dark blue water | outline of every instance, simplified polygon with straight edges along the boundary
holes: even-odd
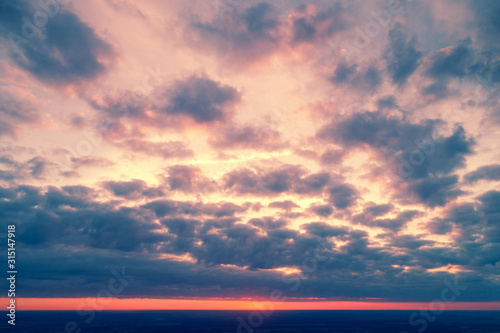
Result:
[[[225,332],[278,333],[315,333],[319,332],[338,333],[399,333],[403,331],[409,333],[434,333],[500,333],[500,312],[486,311],[447,311],[437,315],[429,313],[419,313],[415,316],[415,311],[277,311],[270,313],[243,311],[110,311],[90,313],[80,315],[74,311],[23,311],[16,313],[16,324],[15,328],[7,324],[7,317],[4,312],[0,328],[0,332],[81,333],[85,332],[92,333],[134,332],[147,333],[172,332],[194,332],[220,333]]]

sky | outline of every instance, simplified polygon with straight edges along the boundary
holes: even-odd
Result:
[[[192,299],[213,309],[212,301],[270,300],[279,292],[281,301],[333,304],[398,303],[404,304],[451,298],[457,302],[500,302],[500,108],[498,94],[500,83],[500,2],[495,0],[351,1],[295,0],[260,1],[246,0],[160,0],[18,1],[0,0],[0,235],[5,241],[7,225],[16,225],[18,297],[27,299],[26,306],[36,308],[61,301],[108,297],[123,301],[121,307],[132,307],[130,300],[186,302]]]

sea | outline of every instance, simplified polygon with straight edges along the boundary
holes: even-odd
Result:
[[[425,311],[318,311],[313,311],[142,311],[107,311],[80,313],[73,311],[16,311],[15,326],[7,323],[8,317],[5,311],[0,327],[0,332],[11,333],[85,333],[164,333],[168,332],[213,333],[317,333],[436,333],[500,333],[500,311],[446,311],[439,313],[432,313]]]

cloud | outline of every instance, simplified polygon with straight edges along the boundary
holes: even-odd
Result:
[[[338,119],[318,131],[317,137],[323,140],[332,142],[341,145],[344,150],[352,148],[370,148],[379,153],[384,160],[392,164],[392,176],[398,177],[409,184],[402,192],[432,207],[444,205],[449,199],[454,198],[463,193],[455,188],[459,178],[449,175],[455,170],[464,166],[466,156],[472,154],[475,141],[467,137],[464,128],[458,125],[449,137],[439,137],[435,134],[439,121],[429,120],[416,125],[393,116],[389,116],[379,111],[374,112],[362,112],[351,114],[340,120]]]
[[[415,37],[408,39],[400,24],[396,24],[394,28],[389,31],[389,35],[390,45],[386,51],[385,56],[387,63],[387,69],[393,82],[394,83],[400,86],[404,84],[420,65],[420,60],[422,57],[422,53],[417,48],[417,38]]]
[[[362,224],[371,227],[376,227],[390,230],[394,232],[399,232],[405,225],[416,217],[420,215],[420,211],[413,210],[398,212],[396,218],[380,218],[390,212],[394,209],[394,206],[390,204],[377,205],[373,204],[368,204],[365,208],[362,213],[352,216],[352,222],[356,224]]]
[[[398,106],[395,97],[391,95],[386,95],[388,96],[384,96],[378,99],[377,104],[378,108],[382,110],[385,109],[389,109],[398,108]]]
[[[214,216],[218,218],[229,217],[233,217],[237,214],[241,214],[246,212],[250,207],[250,203],[246,203],[242,205],[238,205],[230,202],[224,202],[220,203],[209,203],[201,205],[199,209],[200,213]]]
[[[14,3],[7,1],[1,1],[0,7],[3,14],[0,18],[2,35],[7,37],[12,47],[10,51],[10,57],[15,64],[33,75],[42,82],[59,85],[64,85],[93,80],[106,71],[110,63],[114,58],[114,51],[112,46],[98,36],[93,29],[80,20],[78,16],[57,5],[57,11],[49,16],[35,7],[33,3],[22,1]],[[42,24],[29,20],[46,17],[46,23]],[[34,15],[36,11],[39,15]]]
[[[203,216],[221,218],[232,218],[239,214],[245,213],[250,207],[250,203],[246,203],[242,205],[238,205],[230,202],[208,203],[199,202],[179,201],[159,199],[140,206],[143,208],[149,209],[155,213],[156,217],[161,218],[168,216],[187,216],[196,217]]]
[[[464,180],[469,183],[474,183],[480,180],[485,180],[496,181],[500,180],[500,164],[493,164],[491,165],[486,165],[481,167],[474,171],[468,173],[464,176]]]
[[[356,64],[348,65],[344,63],[341,63],[336,66],[333,76],[329,77],[331,82],[337,85],[349,84],[349,86],[361,91],[374,92],[379,85],[381,84],[382,80],[381,74],[377,68],[373,66],[370,66],[363,70],[358,70],[358,66]]]
[[[83,157],[77,157],[79,158],[73,157],[71,158],[72,168],[77,169],[81,168],[82,167],[108,167],[114,165],[114,163],[108,159],[100,157],[89,156],[85,156]]]
[[[14,136],[19,129],[19,126],[29,124],[34,125],[40,122],[39,104],[31,94],[16,87],[3,87],[0,90],[0,114],[2,117],[2,121],[0,121],[0,135],[5,135]]]
[[[499,52],[500,44],[500,36],[499,38],[500,27],[499,23],[500,19],[500,4],[494,0],[481,0],[470,2],[468,4],[472,9],[475,16],[472,22],[479,30],[482,38],[484,49]]]
[[[222,17],[216,17],[210,22],[203,22],[197,21],[193,22],[191,27],[196,35],[192,43],[198,47],[202,46],[208,49],[213,50],[221,57],[225,59],[230,59],[232,64],[247,64],[255,61],[270,54],[277,49],[280,43],[280,34],[279,29],[281,24],[275,7],[267,2],[261,2],[248,7],[239,6],[235,12],[230,15]]]
[[[332,226],[326,223],[322,222],[311,222],[313,223],[308,223],[301,226],[304,229],[309,233],[316,236],[325,238],[328,237],[334,237],[343,236],[348,234],[348,229],[344,227],[340,227]]]
[[[317,9],[314,5],[302,4],[295,8],[290,15],[291,17],[292,44],[307,42],[308,43],[313,43],[322,39],[326,39],[339,32],[346,30],[349,25],[346,10],[342,7],[340,3],[336,3],[332,6]]]
[[[330,216],[333,212],[333,208],[329,205],[311,205],[310,210],[315,214],[319,216],[326,217]]]
[[[237,90],[227,85],[221,84],[208,78],[196,76],[191,76],[184,80],[176,82],[173,86],[168,89],[161,98],[166,104],[155,104],[153,108],[161,114],[176,115],[184,115],[190,117],[196,122],[201,123],[208,123],[216,121],[223,121],[227,119],[229,111],[232,105],[240,100],[240,95]]]
[[[231,125],[217,131],[216,133],[209,137],[208,142],[211,146],[217,149],[251,149],[271,151],[283,149],[289,145],[282,141],[280,133],[268,127],[258,127],[250,125],[241,126],[235,125]]]
[[[184,219],[168,218],[169,219],[162,220],[162,224],[166,226],[170,233],[174,234],[179,237],[186,238],[194,238],[196,229],[200,227],[201,223],[195,220]]]
[[[290,200],[286,200],[284,201],[276,201],[272,202],[267,206],[270,208],[275,208],[282,209],[288,211],[292,210],[295,208],[300,208],[300,206]]]
[[[116,196],[131,200],[145,197],[150,198],[158,197],[164,195],[163,191],[159,188],[149,188],[145,182],[141,180],[136,179],[129,181],[105,181],[101,183],[103,188],[105,188]]]
[[[482,213],[486,221],[486,226],[484,231],[483,229],[483,234],[487,243],[500,243],[500,227],[498,223],[500,216],[500,192],[494,190],[485,193],[478,198],[481,203],[479,209]],[[495,263],[499,261],[498,256]]]
[[[177,191],[187,193],[192,193],[203,194],[210,193],[217,189],[217,185],[215,181],[203,176],[201,169],[195,166],[183,165],[173,165],[166,168],[167,175],[163,177],[165,183],[171,191]]]
[[[427,75],[436,79],[454,77],[464,77],[467,73],[468,66],[471,64],[472,56],[472,51],[469,47],[471,40],[469,39],[455,47],[451,47],[438,51],[435,55],[431,57],[430,62],[426,71]]]
[[[356,189],[352,185],[346,184],[340,184],[342,185],[337,185],[329,189],[329,201],[338,209],[345,209],[350,207],[355,204],[358,197],[358,193]]]
[[[435,177],[417,181],[410,186],[408,194],[415,195],[419,201],[429,206],[429,207],[444,206],[451,199],[453,199],[465,193],[456,187],[458,180],[458,176],[449,176],[447,177]]]
[[[328,174],[323,172],[311,174],[307,174],[306,170],[300,167],[292,165],[282,165],[282,166],[267,170],[254,170],[247,168],[243,168],[232,171],[225,174],[222,179],[223,187],[228,191],[242,195],[251,194],[259,196],[261,195],[268,196],[275,196],[281,193],[293,193],[301,195],[317,195],[321,194],[328,184],[336,183],[341,184],[340,180],[333,181],[333,177]]]
[[[151,156],[159,156],[166,159],[171,158],[185,158],[194,156],[194,152],[184,143],[179,141],[159,142],[154,142],[145,140],[137,139],[127,139],[116,144],[126,149],[139,153],[145,154]]]
[[[478,69],[474,69],[473,62],[474,58],[473,51],[470,46],[472,42],[470,38],[467,39],[459,42],[458,46],[451,46],[440,50],[431,56],[426,66],[425,74],[429,77],[433,78],[435,82],[425,87],[422,92],[425,95],[432,95],[436,97],[441,98],[448,96],[451,93],[448,89],[448,82],[455,77],[461,79],[471,74]]]
[[[59,165],[44,157],[39,155],[37,155],[23,162],[15,160],[13,156],[9,155],[0,156],[0,164],[3,168],[0,172],[0,178],[11,183],[24,183],[31,180],[45,180],[51,176],[56,174],[60,169]]]
[[[424,240],[412,235],[398,235],[398,237],[394,237],[391,242],[391,245],[400,248],[404,248],[411,249],[413,250],[418,249],[424,246],[432,245],[434,242],[432,241]]]
[[[335,67],[334,75],[331,77],[331,81],[337,83],[342,83],[347,82],[352,75],[357,72],[356,71],[357,65],[355,64],[350,66],[344,63],[341,63]]]
[[[0,120],[0,135],[6,135],[13,136],[15,131],[14,130],[13,126],[9,123],[2,120]]]
[[[96,288],[77,287],[83,279],[91,284],[102,280],[103,271],[125,266],[129,275],[140,276],[139,272],[147,271],[152,273],[130,284],[123,296],[153,297],[159,295],[170,297],[190,295],[200,297],[242,297],[256,293],[266,295],[274,288],[284,288],[281,272],[268,270],[281,267],[303,269],[303,260],[319,255],[326,258],[312,274],[315,279],[301,279],[301,288],[294,294],[298,297],[370,297],[366,295],[396,300],[418,300],[430,297],[434,290],[420,286],[412,295],[401,292],[423,280],[434,285],[443,279],[425,272],[425,268],[436,268],[450,263],[476,269],[468,278],[475,279],[481,276],[481,269],[498,261],[497,252],[486,243],[464,248],[448,247],[444,248],[428,247],[434,243],[419,236],[386,234],[373,243],[364,231],[322,222],[313,222],[300,225],[302,233],[290,228],[288,221],[271,217],[252,218],[246,223],[236,222],[234,218],[202,218],[201,211],[214,215],[218,211],[199,203],[154,200],[142,206],[119,207],[95,198],[95,190],[82,186],[52,187],[45,191],[38,187],[21,186],[0,189],[0,216],[7,224],[15,221],[20,237],[20,247],[24,260],[19,263],[33,279],[44,284],[44,289],[29,283],[25,295],[32,297],[44,295],[48,296],[56,290],[68,297],[91,297]],[[492,229],[485,229],[493,238],[498,212],[498,192],[492,191],[479,197],[476,209],[484,212]],[[374,216],[390,212],[391,205],[368,204],[363,211]],[[181,217],[183,204],[200,209],[189,217]],[[483,280],[478,288],[496,291],[499,287]],[[86,264],[78,269],[72,264],[78,259]],[[360,293],[358,284],[371,286]],[[463,294],[465,300],[478,299],[473,296]],[[160,277],[170,275],[168,284]],[[218,208],[228,207],[226,203],[219,203]],[[389,245],[379,246],[382,238]],[[217,286],[217,294],[213,293],[212,287]],[[65,251],[60,251],[60,245],[65,245]],[[191,259],[181,261],[181,255]],[[234,287],[242,284],[248,288]],[[410,267],[405,270],[397,265]],[[160,216],[160,224],[154,222]]]
[[[333,164],[339,164],[342,160],[343,157],[345,153],[342,149],[328,149],[322,153],[320,157],[320,161],[321,163],[326,165]]]
[[[436,137],[437,125],[440,121],[428,120],[419,124],[415,124],[378,112],[365,112],[355,113],[323,127],[317,134],[318,138],[340,144],[346,149],[360,147],[369,147],[383,154],[388,160],[397,158],[405,162],[416,159],[413,155],[418,154],[420,160],[412,165],[413,171],[409,178],[424,178],[430,175],[445,175],[460,167],[464,166],[465,156],[472,153],[472,148],[476,142],[472,139],[467,138],[464,128],[460,126],[455,127],[454,132],[448,137]]]
[[[111,269],[125,268],[134,278],[120,296],[126,298],[266,298],[273,289],[288,291],[297,278],[301,286],[290,296],[344,301],[375,298],[387,301],[428,301],[435,298],[443,281],[457,276],[468,287],[460,301],[498,301],[500,191],[495,190],[500,174],[495,147],[496,122],[487,122],[498,110],[494,86],[500,79],[497,2],[482,0],[445,8],[429,0],[404,4],[405,10],[389,18],[380,4],[345,1],[319,3],[242,1],[229,13],[215,13],[205,1],[135,4],[110,0],[98,7],[48,8],[55,12],[31,39],[23,36],[23,23],[42,11],[43,1],[0,1],[0,41],[4,47],[0,63],[0,132],[6,140],[0,148],[0,221],[17,227],[20,280],[25,297],[93,297],[112,276]],[[128,77],[156,58],[165,80],[142,95],[128,88]],[[53,162],[53,157],[67,157],[66,144],[81,146],[84,136],[95,144],[100,137],[99,156],[72,157],[66,170]],[[351,43],[356,26],[376,34],[378,21],[380,30],[352,63],[342,45]],[[295,114],[284,130],[265,116],[259,121],[246,110],[285,109]],[[454,102],[474,108],[475,119],[454,125]],[[97,8],[116,22],[104,26],[94,20]],[[10,46],[9,31],[27,39],[18,41],[18,53]],[[122,179],[132,156],[137,169],[130,179]],[[312,272],[304,266],[319,254],[324,256]],[[135,33],[122,30],[125,21]]]
[[[190,154],[189,150],[178,141],[162,142],[147,142],[143,128],[170,128],[176,131],[181,131],[187,128],[198,125],[212,126],[218,124],[230,123],[236,106],[241,101],[241,93],[231,86],[213,80],[203,75],[188,75],[183,78],[158,87],[145,96],[128,91],[109,93],[88,94],[83,97],[92,107],[101,113],[95,125],[98,131],[111,140],[118,146],[136,151],[142,150],[148,153],[168,158],[175,157],[186,157]]]

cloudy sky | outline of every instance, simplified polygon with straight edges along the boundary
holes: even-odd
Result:
[[[3,240],[8,224],[16,224],[19,298],[68,298],[95,297],[119,271],[135,277],[112,295],[117,298],[246,300],[267,299],[273,290],[280,290],[291,300],[427,302],[438,297],[450,281],[467,287],[456,300],[462,302],[500,302],[500,111],[498,92],[500,85],[500,1],[369,1],[283,0],[265,2],[237,0],[203,1],[109,0],[42,2],[0,0],[0,211]]]

